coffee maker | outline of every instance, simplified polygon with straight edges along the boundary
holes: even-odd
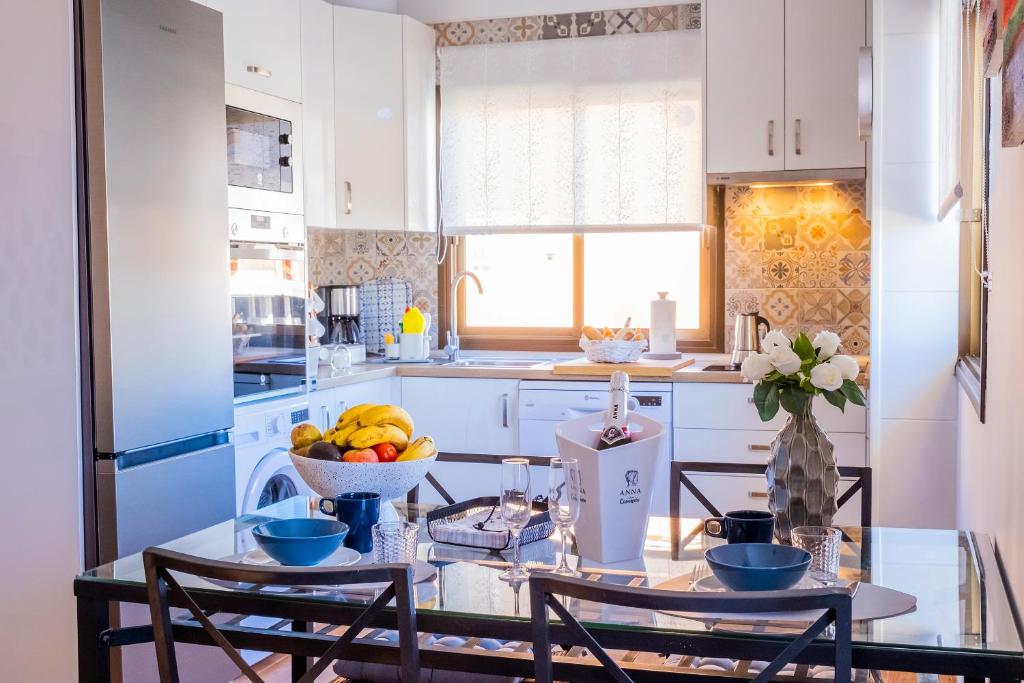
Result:
[[[355,285],[333,285],[319,288],[318,292],[326,305],[323,315],[325,319],[321,320],[326,330],[321,340],[321,345],[342,345],[347,347],[352,355],[352,363],[365,361],[366,351],[362,331],[360,327],[360,310],[359,287]]]

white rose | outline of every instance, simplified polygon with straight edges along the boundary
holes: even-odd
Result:
[[[745,379],[754,382],[760,381],[766,375],[773,371],[774,367],[768,354],[757,353],[749,356],[744,360],[741,366],[741,373]]]
[[[764,353],[769,353],[775,348],[781,346],[791,348],[791,341],[781,330],[770,330],[761,341],[761,346]]]
[[[838,354],[830,358],[828,362],[838,367],[844,380],[854,380],[858,376],[860,368],[858,362],[850,356]]]
[[[818,350],[818,360],[826,360],[833,356],[837,351],[840,344],[840,338],[836,333],[829,331],[821,331],[815,337],[811,345]]]
[[[769,354],[770,360],[773,366],[783,375],[789,375],[797,372],[800,368],[802,362],[800,358],[792,349],[787,346],[775,346]]]
[[[834,391],[840,388],[843,383],[843,376],[839,367],[830,362],[826,362],[816,366],[811,369],[811,384],[820,389],[827,391]]]

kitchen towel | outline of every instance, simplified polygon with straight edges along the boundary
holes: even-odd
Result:
[[[360,322],[367,351],[371,353],[383,354],[385,349],[384,337],[388,332],[399,338],[399,323],[407,308],[412,305],[412,288],[409,282],[395,278],[382,278],[364,282],[359,288],[360,310]]]

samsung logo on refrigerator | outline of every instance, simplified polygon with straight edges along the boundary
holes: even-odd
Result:
[[[177,30],[171,27],[161,24],[159,26],[160,30],[173,35],[177,35]]]

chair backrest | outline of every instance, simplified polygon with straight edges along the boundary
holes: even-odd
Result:
[[[366,608],[301,678],[299,683],[310,683],[335,660],[341,657],[346,648],[371,621],[394,598],[396,602],[397,622],[400,641],[400,671],[402,681],[420,681],[420,671],[413,588],[413,571],[409,564],[396,564],[338,568],[328,567],[260,567],[207,559],[159,548],[151,547],[142,552],[161,683],[179,683],[170,608],[171,600],[178,606],[187,608],[214,642],[222,648],[245,676],[255,683],[265,683],[174,577],[171,572],[220,581],[277,586],[332,586],[344,584],[390,582],[389,586]]]
[[[755,683],[768,683],[831,624],[835,624],[833,662],[835,683],[849,683],[851,675],[852,594],[845,588],[824,588],[811,590],[732,593],[683,592],[612,585],[575,578],[562,577],[547,573],[535,573],[529,579],[536,683],[553,683],[552,630],[548,610],[553,611],[562,624],[555,640],[560,646],[577,645],[586,647],[616,683],[634,683],[624,667],[610,657],[594,636],[573,617],[558,598],[562,596],[595,603],[640,609],[715,615],[713,619],[720,620],[722,614],[794,612],[808,610],[824,610],[823,614],[804,631],[783,647],[775,658],[753,679]],[[645,640],[644,631],[634,631],[616,639],[615,648],[664,653],[664,642],[653,645]]]
[[[439,452],[436,462],[456,462],[460,463],[498,465],[506,458],[513,457],[526,459],[531,466],[547,466],[553,456],[524,456]],[[432,473],[428,473],[425,478],[450,506],[457,502]],[[411,504],[417,503],[419,498],[419,484],[407,493],[407,502]],[[496,495],[496,491],[480,492],[480,495]]]
[[[683,487],[689,491],[711,516],[719,517],[723,514],[699,489],[688,474],[693,473],[734,474],[756,474],[764,476],[767,470],[767,464],[720,463],[687,461],[676,461],[671,463],[670,486],[670,515],[673,520],[678,520],[680,516],[679,498]],[[841,478],[854,480],[847,489],[840,494],[837,500],[837,508],[842,508],[857,492],[861,492],[860,511],[860,527],[870,527],[872,520],[872,476],[870,467],[858,467],[838,466],[838,473]]]

